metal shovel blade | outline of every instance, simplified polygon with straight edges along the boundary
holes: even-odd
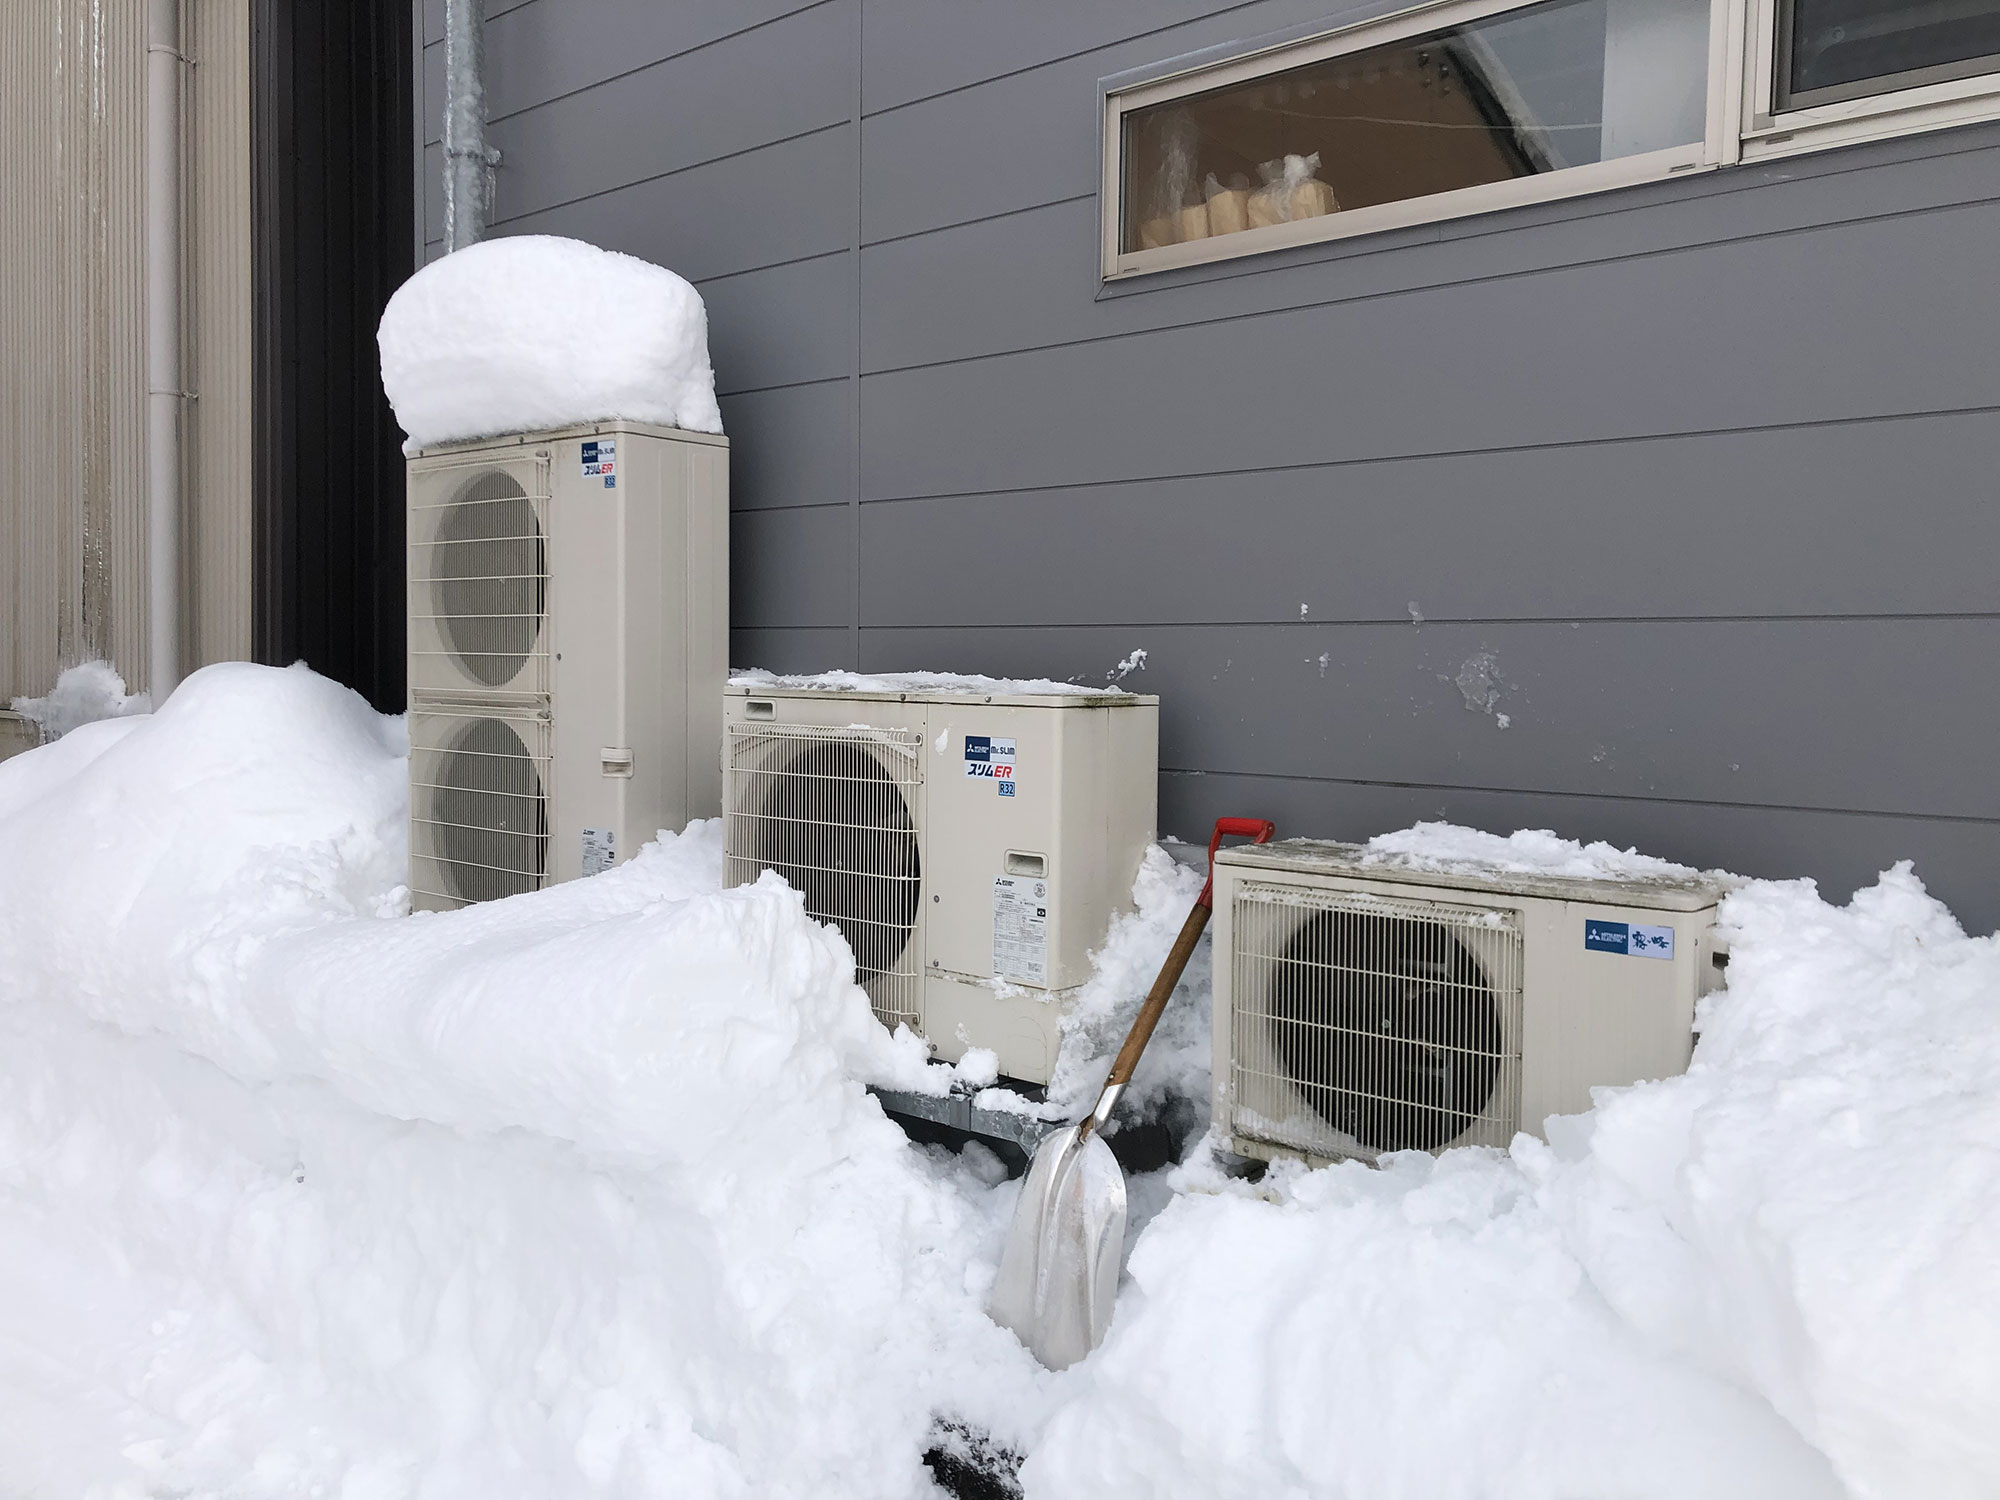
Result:
[[[1111,1318],[1116,1295],[1127,1210],[1124,1176],[1106,1143],[1094,1132],[1079,1140],[1079,1128],[1073,1125],[1045,1139],[1034,1157],[1009,1231],[989,1306],[990,1317],[1013,1332],[1046,1368],[1063,1369],[1082,1359],[1102,1341]]]

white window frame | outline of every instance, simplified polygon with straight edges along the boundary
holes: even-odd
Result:
[[[1779,0],[1711,0],[1706,137],[1699,143],[1147,250],[1123,250],[1123,117],[1127,113],[1441,29],[1527,8],[1543,0],[1429,0],[1401,11],[1327,31],[1287,34],[1220,55],[1212,51],[1101,81],[1100,271],[1107,281],[1575,197],[1759,159],[2000,118],[2000,72],[1775,113]]]
[[[1750,161],[2000,118],[2000,72],[1777,112],[1779,0],[1740,0],[1747,9],[1748,44],[1744,49],[1742,158]]]

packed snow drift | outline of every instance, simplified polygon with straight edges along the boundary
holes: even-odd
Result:
[[[621,419],[712,433],[722,432],[708,347],[705,307],[695,287],[663,267],[571,239],[548,236],[517,236],[484,241],[425,265],[394,293],[380,320],[378,340],[384,389],[407,436],[406,453],[439,443]]]
[[[102,720],[0,766],[0,1468],[8,1493],[73,1496],[919,1496],[935,1492],[921,1457],[940,1418],[1021,1455],[1028,1496],[1975,1496],[2000,1492],[2000,956],[1994,938],[1969,939],[1904,867],[1837,908],[1804,883],[1750,883],[1727,900],[1732,988],[1706,1002],[1688,1075],[1601,1094],[1593,1111],[1496,1150],[1240,1178],[1205,1144],[1174,1172],[1137,1182],[1130,1271],[1106,1345],[1062,1376],[1046,1374],[981,1311],[1015,1193],[988,1153],[911,1147],[863,1086],[936,1087],[916,1043],[873,1022],[843,943],[776,880],[723,891],[716,826],[698,823],[603,876],[459,913],[405,916],[402,730],[306,670],[221,666],[192,676],[156,714]],[[1193,873],[1154,855],[1075,1024],[1066,1097],[1087,1093],[1185,912]],[[1150,1093],[1203,1109],[1204,958],[1164,1030]],[[1533,834],[1515,856],[1574,865],[1607,855]],[[1481,836],[1431,828],[1392,842],[1400,859]]]

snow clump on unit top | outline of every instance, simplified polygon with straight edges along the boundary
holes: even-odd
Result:
[[[1122,689],[1098,687],[1047,679],[1006,679],[977,674],[960,674],[925,671],[865,674],[844,670],[832,670],[810,675],[785,675],[754,668],[732,669],[728,685],[735,687],[807,690],[877,694],[945,693],[971,695],[1070,696],[1108,695],[1123,698],[1129,696]]]
[[[1656,882],[1694,880],[1703,872],[1599,841],[1586,845],[1545,830],[1523,830],[1504,836],[1442,822],[1420,822],[1413,827],[1373,837],[1364,845],[1364,862],[1432,871],[1462,870],[1591,880],[1640,879]]]
[[[559,236],[515,236],[484,241],[431,262],[402,285],[386,306],[378,329],[383,385],[412,452],[434,444],[622,419],[709,433],[722,432],[709,354],[705,308],[697,290],[677,274],[639,259]]]
[[[128,694],[123,678],[107,663],[98,659],[67,668],[60,674],[51,692],[41,697],[15,697],[10,708],[36,724],[45,740],[55,740],[81,725],[106,719],[150,712],[151,706],[149,694]]]

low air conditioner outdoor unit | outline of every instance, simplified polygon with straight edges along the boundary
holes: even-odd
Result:
[[[943,1058],[956,1061],[970,1046],[992,1049],[1006,1078],[1043,1085],[1054,1067],[1062,1018],[1114,914],[1129,907],[1134,878],[1154,832],[1157,791],[1157,698],[1117,693],[1071,694],[846,691],[732,682],[725,703],[727,884],[744,884],[773,869],[803,894],[808,913],[839,928],[854,953],[858,979],[884,1025],[909,1024]]]
[[[1367,857],[1358,846],[1298,840],[1223,850],[1215,864],[1214,1117],[1238,1155],[1324,1161],[1477,1144],[1505,1147],[1519,1129],[1539,1134],[1546,1117],[1588,1109],[1591,1088],[1679,1074],[1690,1060],[1696,999],[1719,983],[1721,956],[1711,928],[1726,885],[1708,877],[1597,880],[1468,870],[1434,870]]]
[[[727,442],[720,437],[628,422],[427,448],[408,463],[408,647],[412,901],[417,909],[448,909],[598,872],[636,852],[656,831],[719,812],[717,684],[727,676]]]

